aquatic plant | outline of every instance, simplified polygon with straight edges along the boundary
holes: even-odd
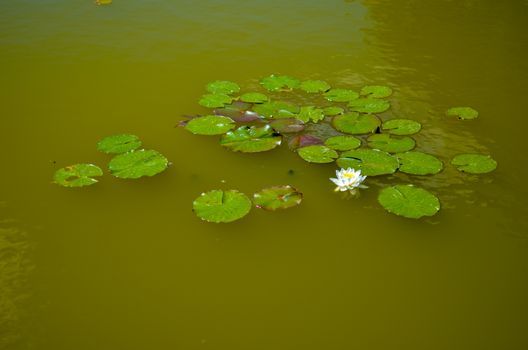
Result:
[[[335,190],[336,192],[341,191],[339,192],[350,191],[355,191],[355,189],[359,187],[364,188],[368,188],[361,183],[368,177],[361,174],[361,170],[355,170],[351,168],[347,169],[336,170],[336,178],[329,178],[337,186]]]

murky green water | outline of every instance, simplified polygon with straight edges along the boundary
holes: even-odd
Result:
[[[528,226],[525,141],[528,68],[528,3],[524,1],[368,1],[115,0],[112,6],[98,7],[89,1],[23,0],[0,2],[0,98],[1,104],[0,151],[0,349],[526,349],[528,345]],[[370,188],[357,200],[341,200],[328,180],[336,165],[309,165],[285,147],[256,155],[233,154],[217,145],[217,138],[197,137],[175,126],[182,115],[206,112],[196,102],[208,80],[233,79],[249,90],[258,86],[258,79],[273,72],[304,78],[323,78],[333,85],[357,89],[367,83],[388,84],[395,90],[389,115],[421,121],[424,130],[416,137],[419,149],[437,154],[446,162],[458,152],[490,152],[500,165],[496,172],[481,176],[462,175],[449,167],[439,175],[423,179],[401,175],[369,179]],[[105,175],[98,185],[79,190],[64,189],[49,183],[55,169],[81,161],[105,165],[109,157],[95,151],[95,142],[105,135],[127,131],[143,138],[145,147],[161,150],[174,164],[160,176],[137,181],[123,181]],[[304,191],[305,200],[300,207],[277,213],[255,211],[241,221],[227,225],[205,224],[192,215],[191,202],[203,191],[215,188],[236,188],[249,194],[266,186],[289,183]],[[436,217],[413,222],[388,214],[375,201],[380,187],[408,181],[421,185],[438,195],[444,208]],[[481,113],[478,120],[463,123],[443,117],[446,109],[456,105],[471,105]]]

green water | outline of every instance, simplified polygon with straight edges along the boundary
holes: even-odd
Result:
[[[0,147],[0,349],[330,349],[528,349],[528,186],[524,180],[527,120],[525,102],[528,91],[528,3],[524,1],[408,1],[371,0],[357,1],[115,0],[111,6],[95,6],[91,1],[24,0],[0,2]],[[182,115],[207,112],[196,104],[207,82],[217,79],[236,80],[245,90],[258,89],[258,79],[276,72],[305,79],[324,79],[334,86],[357,89],[366,84],[387,84],[393,88],[392,110],[382,115],[415,119],[424,125],[417,137],[418,149],[438,155],[446,164],[457,152],[489,152],[500,163],[495,173],[479,176],[462,175],[448,166],[440,175],[423,178],[401,175],[371,178],[359,199],[344,200],[333,192],[330,180],[336,165],[309,165],[285,147],[255,155],[235,154],[217,145],[217,137],[199,137],[175,127]],[[73,163],[90,162],[105,167],[108,157],[95,151],[95,143],[104,135],[130,131],[172,160],[172,168],[153,178],[125,182],[105,175],[97,185],[77,191],[50,184],[54,170]],[[192,200],[205,190],[235,188],[247,193],[278,184],[291,184],[303,191],[306,199],[298,208],[272,213],[255,210],[246,218],[228,225],[206,224],[191,213]],[[434,217],[413,222],[387,213],[375,201],[380,187],[408,181],[423,186],[441,198],[442,211]],[[478,120],[464,122],[444,118],[446,108],[467,104],[481,112]]]

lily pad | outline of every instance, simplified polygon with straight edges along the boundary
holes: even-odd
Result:
[[[390,108],[390,104],[388,101],[379,99],[371,98],[361,98],[349,102],[348,107],[353,111],[364,113],[382,113]]]
[[[329,101],[336,102],[348,102],[356,99],[360,96],[359,95],[358,93],[352,90],[346,89],[332,89],[322,95]]]
[[[374,132],[381,124],[381,122],[376,116],[370,115],[361,115],[355,112],[352,112],[334,117],[332,123],[335,129],[342,132],[350,134],[365,134]]]
[[[291,139],[290,140],[288,145],[290,149],[295,150],[299,148],[301,148],[314,145],[322,145],[324,141],[320,138],[316,136],[308,134],[304,134],[302,135],[297,135],[295,136]]]
[[[264,189],[254,194],[253,199],[254,204],[259,208],[267,210],[274,211],[278,209],[286,209],[300,204],[303,198],[303,194],[291,186],[289,184],[285,186],[276,186]]]
[[[97,143],[97,149],[103,153],[112,154],[118,154],[127,152],[136,149],[140,147],[142,143],[136,135],[126,134],[119,134],[106,137],[101,140]]]
[[[199,101],[199,104],[207,108],[219,108],[231,103],[232,102],[234,98],[225,94],[204,94]]]
[[[371,86],[366,86],[361,89],[360,93],[364,96],[368,96],[374,98],[384,98],[389,96],[392,94],[392,90],[390,87],[384,86],[373,85]]]
[[[260,104],[254,106],[253,110],[260,115],[269,118],[293,118],[299,113],[300,109],[299,107],[293,104],[287,102],[277,101],[273,101]]]
[[[92,177],[103,176],[103,171],[99,167],[92,164],[76,164],[69,166],[57,170],[54,175],[54,183],[66,187],[80,187],[92,185],[99,181]]]
[[[311,93],[327,92],[330,88],[330,86],[327,82],[320,80],[306,80],[308,81],[303,81],[300,85],[300,89],[306,92]]]
[[[474,174],[479,174],[488,173],[496,169],[497,165],[496,161],[488,155],[476,154],[461,154],[456,156],[452,159],[451,164],[455,166],[459,171]]]
[[[443,168],[443,163],[439,159],[434,156],[429,154],[416,151],[411,151],[403,153],[399,153],[395,155],[398,159],[400,164],[399,171],[409,174],[418,175],[430,175],[439,173]]]
[[[309,121],[316,123],[324,119],[325,116],[322,109],[314,107],[315,106],[304,106],[300,108],[300,111],[296,118],[306,123],[311,122]]]
[[[263,103],[268,101],[269,99],[267,96],[261,93],[254,92],[250,92],[244,94],[240,96],[240,100],[244,102],[253,103]]]
[[[326,146],[318,145],[311,145],[313,146],[302,147],[297,150],[298,154],[306,161],[312,163],[330,163],[334,161],[338,157],[338,153],[334,150]]]
[[[424,189],[410,185],[395,185],[381,190],[378,196],[378,201],[385,209],[391,213],[408,218],[418,219],[424,216],[433,216],[440,210],[440,202],[436,196]]]
[[[407,119],[392,119],[384,122],[382,126],[383,130],[391,134],[398,135],[410,135],[419,132],[421,128],[421,124],[413,120]]]
[[[361,140],[355,137],[351,136],[333,136],[324,141],[326,146],[338,151],[344,151],[351,150],[357,148],[361,145]]]
[[[282,119],[272,120],[269,124],[274,130],[280,133],[296,133],[304,130],[305,126],[304,122],[295,118],[286,118]]]
[[[244,194],[236,190],[213,190],[202,194],[193,201],[193,210],[198,217],[207,222],[220,223],[226,223],[235,221],[245,216],[250,212],[252,204],[250,199]]]
[[[386,152],[393,153],[405,152],[411,150],[415,147],[415,142],[412,138],[407,136],[399,137],[393,137],[388,134],[373,134],[367,138],[368,146],[372,148],[381,150]]]
[[[343,108],[335,106],[328,106],[330,107],[325,107],[323,110],[324,115],[327,116],[333,116],[341,114],[343,114],[344,110]]]
[[[261,79],[260,84],[265,88],[270,91],[288,91],[293,89],[299,87],[300,81],[292,77],[284,75],[271,75],[271,76]]]
[[[230,149],[233,151],[238,151],[248,153],[252,153],[266,151],[273,149],[282,143],[282,138],[280,134],[276,133],[270,125],[266,125],[262,127],[251,126],[243,126],[233,131],[230,131],[223,135],[220,141],[221,145]]]
[[[253,111],[241,110],[226,106],[227,107],[216,109],[213,112],[215,115],[227,117],[231,118],[234,122],[241,123],[246,123],[259,120],[263,118],[263,117]]]
[[[379,150],[363,149],[358,149],[345,152],[341,154],[337,161],[338,166],[345,169],[350,168],[357,170],[361,170],[363,175],[370,176],[384,175],[393,173],[398,169],[399,165],[398,159],[385,152]]]
[[[206,89],[209,92],[213,94],[224,94],[228,95],[239,92],[240,88],[238,84],[234,83],[235,82],[218,80],[214,81],[207,84]]]
[[[190,120],[185,126],[185,128],[194,134],[203,135],[218,135],[223,134],[228,131],[235,127],[235,122],[231,118],[223,116],[213,115],[208,115],[206,116],[198,117]]]
[[[160,153],[154,150],[141,150],[137,151],[132,151],[115,156],[109,163],[108,167],[112,175],[119,178],[130,179],[135,179],[146,176],[153,176],[166,170],[168,166],[168,160]]]
[[[447,114],[449,116],[455,116],[459,118],[459,119],[466,120],[474,119],[478,117],[478,111],[470,107],[455,107],[448,109]]]

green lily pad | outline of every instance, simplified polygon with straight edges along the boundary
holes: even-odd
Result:
[[[324,143],[327,147],[331,148],[338,151],[344,151],[351,150],[357,148],[361,145],[361,140],[355,137],[351,136],[335,136],[327,139]]]
[[[381,122],[376,116],[370,115],[361,115],[355,112],[352,112],[334,117],[332,123],[335,129],[342,132],[350,134],[365,134],[374,132],[381,124]]]
[[[338,157],[338,153],[334,150],[326,146],[318,145],[311,145],[313,146],[302,147],[297,150],[299,156],[308,162],[313,163],[330,163],[334,161]]]
[[[396,153],[405,152],[411,150],[415,147],[415,141],[411,137],[405,136],[396,138],[388,134],[373,134],[367,138],[368,145],[369,147],[391,153]]]
[[[390,108],[390,104],[388,101],[379,99],[371,98],[361,98],[349,102],[348,107],[353,111],[364,113],[382,113]]]
[[[407,119],[392,119],[384,122],[382,126],[383,130],[391,134],[398,135],[410,135],[419,132],[421,128],[421,124],[413,120]]]
[[[296,79],[289,76],[283,75],[271,75],[271,76],[261,79],[260,84],[265,88],[270,91],[288,91],[293,89],[299,87],[300,81]]]
[[[389,96],[392,94],[392,90],[390,87],[373,85],[374,86],[366,86],[361,89],[360,93],[364,96],[368,96],[372,98],[384,98]]]
[[[223,135],[220,141],[221,145],[230,149],[233,151],[238,151],[248,153],[252,153],[266,151],[273,149],[282,143],[282,138],[280,134],[276,133],[270,125],[266,125],[262,127],[251,126],[243,126],[233,131],[230,131]]]
[[[253,201],[257,207],[267,210],[273,211],[279,209],[286,209],[300,204],[303,198],[303,194],[291,186],[288,185],[284,186],[276,186],[264,189],[254,194]]]
[[[207,108],[219,108],[231,103],[232,102],[234,98],[225,94],[221,94],[217,93],[219,94],[207,94],[203,95],[199,101],[199,104]]]
[[[244,194],[236,190],[229,190],[225,191],[221,190],[213,190],[202,194],[193,201],[193,210],[198,217],[207,222],[220,223],[226,223],[235,221],[245,216],[250,212],[252,204],[249,198]]]
[[[112,175],[119,178],[128,179],[135,179],[146,176],[153,176],[166,170],[168,166],[168,160],[160,153],[154,150],[141,150],[137,151],[132,151],[115,156],[109,163],[108,167]]]
[[[254,92],[250,92],[244,94],[240,96],[240,100],[244,102],[253,103],[263,103],[268,101],[269,100],[268,96],[265,95],[261,93]]]
[[[398,159],[400,164],[399,171],[409,174],[418,175],[430,175],[439,173],[443,168],[443,163],[439,159],[432,155],[416,151],[409,151],[409,152],[394,154]]]
[[[488,155],[476,154],[461,154],[456,156],[452,159],[451,164],[455,166],[459,171],[474,174],[479,174],[488,173],[496,169],[497,165],[496,161]]]
[[[54,183],[66,187],[81,187],[85,186],[92,185],[99,181],[91,177],[103,176],[103,171],[99,167],[92,164],[77,164],[69,166],[57,170],[54,175]]]
[[[356,99],[360,96],[359,95],[358,93],[352,90],[346,89],[332,89],[322,95],[329,101],[336,102],[348,102]]]
[[[262,116],[269,118],[293,118],[299,113],[300,109],[299,107],[293,104],[287,102],[277,101],[272,101],[256,105],[253,107],[253,111],[257,113]]]
[[[341,114],[343,114],[344,110],[343,108],[335,106],[328,106],[330,107],[325,107],[323,110],[324,115],[327,116],[333,116]]]
[[[286,118],[280,119],[272,120],[269,124],[273,129],[280,133],[296,133],[304,130],[305,126],[304,122],[295,118]]]
[[[185,128],[194,134],[203,135],[218,135],[223,134],[228,131],[235,127],[235,122],[231,118],[223,116],[211,115],[199,117],[190,120],[185,126]]]
[[[408,218],[418,219],[424,216],[433,216],[440,210],[440,202],[436,196],[424,189],[410,185],[395,185],[381,190],[378,197],[378,201],[385,209],[391,213]]]
[[[213,94],[224,94],[228,95],[239,92],[240,88],[238,84],[230,81],[226,81],[219,80],[215,81],[214,81],[207,84],[206,89],[209,92]]]
[[[314,107],[315,106],[304,106],[300,108],[300,113],[295,117],[305,123],[312,122],[316,123],[324,119],[325,116],[322,109]]]
[[[358,149],[345,152],[341,154],[337,161],[338,166],[342,168],[351,168],[357,170],[361,170],[363,175],[370,176],[384,175],[393,173],[398,169],[399,165],[398,159],[385,152],[379,150],[363,149]]]
[[[447,110],[449,111],[446,112],[448,116],[455,116],[459,118],[459,119],[466,120],[474,119],[478,117],[478,111],[470,107],[454,107]]]
[[[136,135],[126,134],[119,134],[106,137],[101,140],[97,143],[97,150],[109,154],[115,154],[124,153],[136,149],[140,147],[142,143]]]
[[[321,80],[306,80],[308,81],[303,81],[300,85],[300,89],[306,92],[311,93],[316,93],[328,91],[330,89],[330,85],[326,82]]]

